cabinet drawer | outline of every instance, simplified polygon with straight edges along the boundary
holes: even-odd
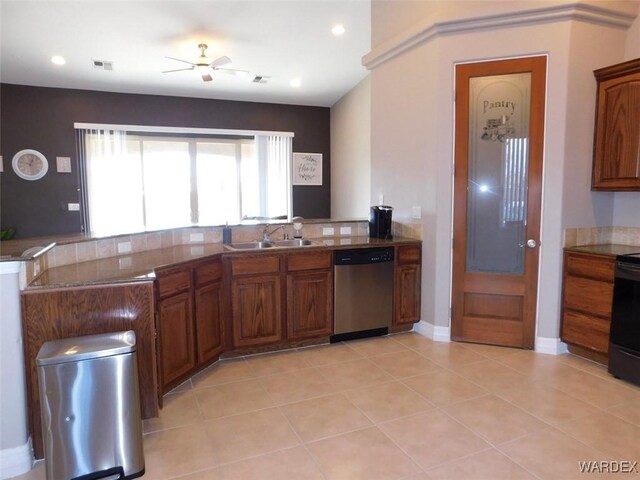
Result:
[[[564,293],[564,307],[568,309],[580,311],[607,318],[611,318],[613,288],[613,284],[601,281],[567,275],[565,278]]]
[[[582,314],[578,312],[569,311],[565,311],[563,316],[562,331],[561,339],[567,343],[581,346],[604,354],[608,353],[610,322],[604,319]]]
[[[231,271],[233,276],[242,275],[272,273],[279,273],[280,267],[280,260],[278,255],[257,255],[255,256],[234,256],[230,259],[231,265]]]
[[[421,246],[415,245],[410,246],[402,246],[398,247],[397,252],[397,256],[396,260],[397,264],[417,264],[421,263]]]
[[[190,289],[192,283],[191,274],[191,270],[187,268],[177,270],[172,270],[159,273],[157,278],[158,292],[160,298],[167,297]]]
[[[570,253],[566,253],[565,260],[565,269],[568,274],[600,280],[612,283],[614,279],[615,257],[609,257],[589,255],[585,255]]]
[[[321,252],[299,253],[294,253],[287,255],[287,271],[315,270],[320,269],[330,269],[332,262],[332,253],[329,251],[323,251]]]
[[[213,282],[222,279],[222,265],[220,259],[213,261],[209,262],[199,265],[195,268],[195,282],[196,286],[197,286]]]

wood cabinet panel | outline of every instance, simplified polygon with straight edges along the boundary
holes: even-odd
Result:
[[[327,335],[331,335],[333,328],[333,308],[332,275],[331,271],[319,271],[321,272],[294,273],[287,275],[287,335],[289,339],[296,339]]]
[[[565,267],[567,274],[577,276],[599,280],[611,283],[614,279],[615,263],[609,258],[576,253],[572,253],[566,256]]]
[[[403,265],[397,266],[395,270],[394,289],[394,310],[393,319],[394,325],[398,325],[410,323],[414,323],[420,320],[421,298],[421,265]]]
[[[233,256],[230,258],[231,268],[231,272],[233,276],[242,275],[253,275],[273,273],[278,273],[280,270],[280,257],[277,255],[263,255]]]
[[[594,140],[594,153],[592,183],[592,190],[628,190],[640,191],[640,58],[628,62],[597,70],[593,73],[598,81],[598,89],[596,107],[596,120]]]
[[[198,363],[202,363],[214,360],[218,357],[223,350],[222,311],[223,306],[222,289],[222,282],[218,282],[195,289],[195,310],[197,353]]]
[[[396,247],[395,258],[393,308],[393,325],[400,325],[414,323],[420,320],[421,312],[421,272],[422,250],[421,245],[408,245]]]
[[[191,292],[186,292],[165,299],[158,302],[158,325],[160,368],[161,383],[164,391],[169,390],[175,381],[192,370],[196,366],[195,349],[195,343],[192,311],[193,307]]]
[[[610,324],[609,320],[573,311],[568,310],[564,312],[562,320],[562,340],[568,343],[577,345],[602,353],[608,354]]]
[[[195,286],[200,286],[209,283],[222,280],[222,265],[221,261],[218,257],[217,259],[198,265],[194,269]]]
[[[313,270],[320,269],[329,269],[332,265],[332,251],[320,251],[317,252],[291,253],[287,255],[287,271],[291,272],[294,271]]]
[[[233,347],[253,346],[275,342],[282,338],[281,296],[280,275],[262,275],[241,277],[232,279],[231,290]]]
[[[191,270],[187,268],[182,267],[180,268],[161,271],[157,272],[157,281],[158,297],[163,298],[189,290],[192,285],[192,281]]]
[[[77,336],[133,330],[136,335],[136,344],[142,418],[157,417],[158,407],[153,288],[153,282],[135,282],[126,284],[103,286],[56,289],[42,289],[23,292],[21,296],[28,410],[30,431],[35,457],[42,458],[44,454],[42,436],[37,368],[35,359],[41,346],[48,341]]]
[[[615,257],[611,256],[595,255],[565,251],[564,258],[563,294],[562,308],[561,339],[571,346],[575,346],[599,354],[603,358],[608,353],[609,331],[611,316],[615,262]]]
[[[605,317],[611,317],[613,286],[614,284],[580,277],[570,276],[566,276],[564,288],[564,306],[569,309],[587,312]]]

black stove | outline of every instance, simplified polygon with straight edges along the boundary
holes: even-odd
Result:
[[[640,252],[616,256],[616,262],[613,297],[609,352],[609,362],[608,371],[617,378],[623,379],[640,386]]]

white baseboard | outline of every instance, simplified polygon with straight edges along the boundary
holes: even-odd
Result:
[[[563,354],[568,352],[567,345],[558,338],[543,337],[537,336],[535,339],[535,351],[539,353],[554,355],[558,355]]]
[[[446,342],[450,342],[451,335],[450,334],[450,327],[436,326],[422,320],[414,324],[413,329],[416,333],[420,334],[435,341]]]
[[[33,456],[32,452],[31,439],[29,438],[25,444],[14,448],[0,450],[0,479],[4,480],[9,478],[23,474],[31,470],[33,466]]]

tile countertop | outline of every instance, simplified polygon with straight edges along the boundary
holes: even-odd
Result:
[[[613,256],[631,254],[640,252],[640,246],[613,244],[597,244],[595,245],[586,245],[570,247],[566,247],[564,251],[609,256]]]
[[[183,245],[141,252],[123,256],[111,257],[52,268],[48,269],[29,284],[28,288],[40,288],[63,287],[147,280],[155,278],[154,270],[221,254],[257,254],[289,251],[307,251],[311,249],[324,249],[361,248],[373,246],[392,246],[400,244],[420,244],[421,240],[397,237],[393,239],[378,239],[361,236],[355,237],[327,237],[319,239],[313,239],[318,245],[303,247],[275,248],[256,250],[233,250],[222,244],[205,244]]]

